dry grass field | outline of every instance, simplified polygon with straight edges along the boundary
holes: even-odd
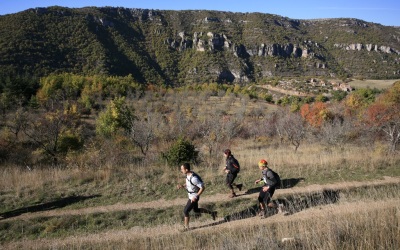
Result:
[[[357,89],[362,88],[376,88],[382,90],[382,89],[386,89],[391,86],[394,82],[398,81],[400,79],[382,80],[374,80],[370,79],[362,80],[357,80],[355,79],[349,82],[350,86],[351,86]]]
[[[176,192],[174,187],[179,174],[161,166],[135,166],[92,170],[75,168],[65,169],[48,169],[2,168],[0,174],[1,201],[4,206],[0,211],[0,249],[185,249],[189,248],[204,249],[397,249],[400,245],[400,171],[398,155],[389,156],[372,147],[324,148],[319,145],[304,145],[295,153],[291,147],[271,147],[252,142],[247,142],[231,147],[243,167],[239,179],[246,186],[237,198],[229,199],[223,185],[224,176],[219,167],[209,168],[193,167],[206,181],[207,189],[199,204],[219,211],[215,222],[207,215],[192,218],[190,231],[182,232],[182,210],[186,201],[186,193]],[[274,210],[269,211],[267,218],[256,217],[258,188],[253,182],[260,174],[256,164],[260,158],[267,158],[271,168],[280,173],[285,187],[277,190],[273,200],[284,205],[287,213],[278,213]],[[221,168],[224,161],[221,156]],[[153,190],[146,194],[146,189]]]

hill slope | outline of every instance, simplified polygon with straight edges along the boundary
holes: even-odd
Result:
[[[361,76],[367,78],[399,78],[400,29],[353,19],[296,20],[275,15],[256,13],[240,13],[209,11],[172,11],[118,8],[87,8],[73,9],[61,7],[31,9],[15,14],[0,16],[0,74],[30,74],[41,76],[56,72],[70,72],[85,74],[133,75],[138,82],[177,85],[211,81],[248,83],[259,81],[266,77],[281,76]]]

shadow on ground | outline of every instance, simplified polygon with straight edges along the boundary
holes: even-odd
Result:
[[[24,213],[30,213],[35,212],[46,211],[61,208],[72,204],[75,203],[89,199],[100,197],[100,195],[93,195],[91,196],[71,196],[67,197],[54,201],[35,205],[21,208],[14,210],[2,213],[0,213],[0,220],[2,219],[19,216],[20,215]]]
[[[302,178],[291,178],[287,179],[282,179],[281,182],[281,186],[280,190],[281,189],[291,188],[295,186],[300,182],[302,182],[306,179]]]
[[[291,188],[295,186],[299,183],[305,180],[304,178],[292,178],[288,179],[282,179],[281,182],[281,187],[277,189],[282,189]],[[260,187],[252,188],[247,190],[244,195],[249,194],[258,193],[261,191],[262,187],[263,186],[258,186]]]
[[[273,199],[273,202],[276,206],[276,208],[272,208],[268,207],[263,219],[276,214],[280,211],[277,208],[279,204],[282,208],[281,213],[286,216],[293,214],[312,207],[325,205],[332,204],[336,203],[339,199],[339,191],[330,189],[324,189],[323,191],[319,192],[305,194],[291,195],[287,197],[277,199]],[[205,225],[196,227],[192,227],[191,230],[219,225],[228,222],[232,221],[245,219],[253,217],[258,215],[259,210],[258,206],[258,202],[255,198],[253,205],[241,211],[227,215],[223,219],[210,224]]]
[[[308,194],[304,194],[292,195],[285,197],[277,199],[275,202],[283,205],[284,209],[287,214],[293,214],[312,207],[323,205],[332,204],[336,203],[339,199],[339,191],[331,189],[325,189],[321,192],[312,193]]]
[[[286,197],[273,200],[276,205],[282,205],[282,211],[284,215],[290,215],[312,207],[331,204],[336,203],[339,199],[339,191],[330,189],[326,189],[320,192],[318,192],[305,194],[293,195]],[[231,221],[245,219],[252,217],[257,216],[259,209],[257,200],[255,200],[253,205],[241,211],[225,216],[223,220],[207,225],[196,228],[201,228],[210,226],[214,226],[220,224]],[[278,213],[278,208],[267,208],[264,218],[274,215]]]

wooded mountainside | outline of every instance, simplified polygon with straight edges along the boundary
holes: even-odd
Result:
[[[240,13],[198,10],[186,11],[171,11],[106,7],[68,8],[55,6],[47,8],[36,8],[13,14],[0,16],[0,75],[28,75],[37,77],[46,76],[52,73],[70,73],[88,75],[99,75],[126,76],[130,74],[139,83],[178,86],[194,83],[214,82],[223,83],[240,83],[244,84],[261,81],[265,78],[279,76],[297,76],[358,77],[379,79],[400,78],[400,29],[355,19],[296,20],[276,15],[257,13]]]

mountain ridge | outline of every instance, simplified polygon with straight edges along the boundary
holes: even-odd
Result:
[[[356,77],[376,79],[391,79],[400,77],[400,29],[392,26],[386,26],[352,18],[306,19],[292,19],[272,14],[198,10],[177,11],[111,7],[96,7],[70,8],[55,6],[52,7],[29,9],[19,13],[0,16],[0,74],[28,74],[36,76],[43,76],[53,73],[68,72],[87,75],[99,74],[123,76],[131,74],[139,83],[165,84],[175,86],[207,82],[232,83],[248,84],[263,81],[268,78],[283,77],[317,76],[322,77]]]

